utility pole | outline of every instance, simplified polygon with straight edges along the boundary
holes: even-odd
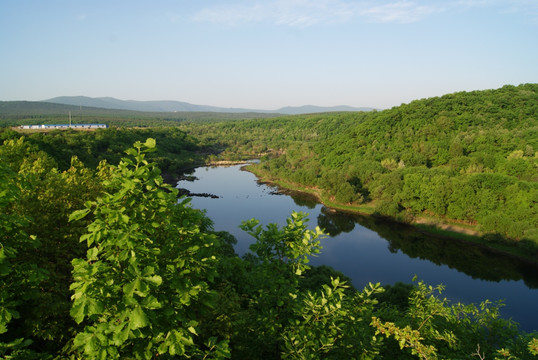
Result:
[[[69,126],[71,129],[71,111],[69,111]]]

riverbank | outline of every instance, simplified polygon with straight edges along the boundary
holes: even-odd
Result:
[[[228,166],[237,165],[248,164],[249,162],[250,161],[242,160],[233,161],[231,160],[220,160],[218,161],[209,161],[205,163],[207,167],[208,166]]]
[[[490,236],[479,231],[476,225],[461,224],[456,221],[452,221],[432,215],[420,217],[414,217],[408,221],[401,221],[401,220],[376,214],[374,202],[366,204],[356,205],[344,204],[338,203],[328,197],[318,188],[308,187],[278,179],[274,179],[267,174],[260,170],[247,165],[241,169],[248,171],[257,176],[260,182],[275,185],[283,192],[290,191],[305,193],[309,194],[315,197],[319,202],[332,209],[368,216],[376,216],[385,217],[392,221],[403,223],[410,225],[422,232],[431,236],[448,239],[455,239],[459,241],[468,241],[487,248],[504,255],[514,257],[533,264],[538,264],[538,249],[534,248],[530,249],[517,246],[517,242],[513,240],[501,238],[497,236]]]

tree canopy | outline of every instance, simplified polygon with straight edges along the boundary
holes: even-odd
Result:
[[[476,226],[491,237],[516,241],[524,247],[538,244],[538,211],[535,205],[538,199],[538,84],[527,84],[491,90],[454,93],[440,97],[418,100],[388,110],[357,113],[335,113],[306,115],[230,123],[194,124],[182,128],[206,143],[220,143],[223,157],[262,157],[261,164],[252,167],[253,171],[266,178],[294,183],[302,187],[319,189],[327,197],[341,204],[366,204],[379,214],[410,222],[422,216],[430,216]]]
[[[260,225],[256,219],[247,220],[240,226],[255,238],[250,254],[241,259],[234,254],[232,235],[213,231],[211,220],[202,212],[191,207],[188,198],[177,198],[177,191],[164,183],[158,167],[148,157],[156,148],[155,140],[136,141],[116,165],[102,161],[95,169],[87,168],[74,156],[68,169],[59,171],[53,158],[23,138],[6,140],[0,147],[0,278],[0,355],[5,358],[28,359],[70,358],[75,359],[150,359],[157,358],[240,359],[413,358],[426,359],[467,357],[472,356],[522,359],[538,355],[538,334],[521,332],[514,322],[499,317],[499,305],[486,300],[480,304],[452,304],[442,297],[442,286],[431,286],[417,280],[414,285],[397,284],[386,289],[379,284],[370,284],[362,290],[353,289],[338,273],[326,268],[314,270],[308,266],[308,257],[320,252],[319,238],[324,235],[319,228],[310,230],[304,214],[292,213],[283,227],[274,224]]]
[[[68,131],[24,136],[7,129],[0,134],[0,356],[9,359],[170,359],[174,358],[231,359],[406,359],[469,358],[528,359],[538,357],[538,334],[521,331],[516,323],[499,317],[500,304],[485,300],[479,304],[452,303],[442,297],[443,286],[428,285],[416,278],[413,284],[370,284],[361,290],[354,289],[343,275],[328,268],[311,268],[307,261],[321,250],[322,229],[309,229],[305,214],[292,212],[284,226],[246,219],[240,226],[256,240],[242,259],[234,253],[235,240],[229,233],[214,231],[211,220],[163,180],[163,174],[173,174],[206,158],[262,158],[255,171],[266,176],[318,189],[339,204],[369,204],[377,213],[406,221],[429,215],[477,225],[494,241],[507,239],[530,251],[537,251],[538,84],[529,84],[492,90],[460,93],[416,101],[383,111],[364,113],[335,113],[187,125],[177,128],[109,129],[86,133]]]

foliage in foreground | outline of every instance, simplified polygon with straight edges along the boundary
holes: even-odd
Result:
[[[127,151],[131,158],[123,159],[104,181],[104,194],[71,215],[70,220],[77,220],[91,214],[94,221],[88,225],[88,233],[80,237],[88,246],[86,259],[73,259],[73,282],[70,288],[74,293],[71,315],[78,324],[84,324],[83,330],[76,333],[72,348],[75,353],[88,358],[110,359],[131,357],[149,359],[158,356],[179,356],[204,354],[203,346],[194,342],[199,322],[209,310],[210,296],[208,282],[213,276],[215,256],[209,251],[215,236],[208,233],[202,214],[181,204],[176,204],[177,190],[163,184],[159,169],[148,164],[144,154],[155,148],[155,140],[149,138],[144,145],[136,143],[134,148]],[[227,344],[221,343],[212,351],[225,351]]]
[[[8,140],[0,149],[0,280],[0,356],[5,358],[140,359],[194,358],[275,359],[469,358],[474,354],[480,358],[525,359],[538,355],[538,334],[523,334],[512,322],[499,318],[498,305],[486,301],[479,305],[451,304],[440,296],[442,287],[432,287],[421,282],[385,291],[379,284],[371,284],[359,292],[337,277],[329,278],[325,285],[306,288],[302,279],[309,277],[308,257],[319,253],[321,229],[308,230],[304,213],[293,213],[282,228],[273,223],[263,227],[254,219],[240,225],[256,239],[251,254],[242,259],[235,256],[231,247],[234,241],[229,234],[212,232],[210,220],[201,212],[190,207],[187,199],[177,200],[177,191],[163,184],[159,169],[145,158],[155,147],[155,140],[149,139],[144,143],[137,142],[118,165],[101,164],[95,174],[74,161],[71,169],[59,173],[45,153],[32,153],[23,140]]]

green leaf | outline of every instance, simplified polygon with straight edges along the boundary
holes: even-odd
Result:
[[[126,150],[125,151],[125,152],[127,155],[134,156],[138,155],[136,150],[134,148],[130,148]]]
[[[157,286],[161,285],[162,281],[162,280],[161,276],[157,275],[153,275],[155,276],[147,277],[142,278],[147,282],[151,283]]]
[[[89,299],[87,303],[87,310],[88,316],[95,314],[100,314],[102,313],[104,309],[104,305],[99,301],[93,299]]]
[[[162,307],[161,303],[153,296],[149,296],[143,300],[142,303],[141,303],[144,308],[149,309],[157,309]]]
[[[112,340],[114,345],[116,346],[120,346],[122,344],[126,341],[127,341],[130,331],[130,327],[128,323],[122,323],[115,331],[115,333]]]
[[[144,144],[147,148],[152,149],[156,147],[156,140],[153,138],[148,138],[145,143],[146,144]]]
[[[137,277],[132,282],[128,283],[123,286],[123,291],[126,296],[131,296],[135,293],[140,296],[144,296],[143,297],[147,295],[148,287],[142,280],[141,282],[141,278]]]
[[[87,255],[87,260],[92,261],[94,261],[98,259],[98,257],[97,256],[99,251],[97,247],[93,247],[89,249],[88,248]]]
[[[146,315],[140,306],[138,306],[130,313],[131,327],[131,329],[135,329],[142,328],[148,325],[148,320]]]
[[[79,325],[83,320],[86,314],[87,314],[86,297],[82,297],[80,298],[75,300],[72,307],[70,311],[70,314]]]
[[[87,208],[86,209],[78,210],[70,214],[69,218],[69,222],[82,219],[83,218],[89,213],[91,209]]]
[[[7,331],[7,327],[4,325],[10,322],[12,318],[12,315],[10,311],[7,310],[9,309],[4,308],[0,308],[0,334],[4,333]]]

